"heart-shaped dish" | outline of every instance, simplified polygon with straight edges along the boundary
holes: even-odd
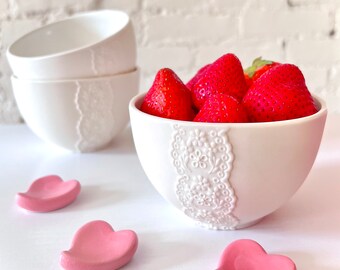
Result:
[[[130,261],[137,250],[138,240],[136,233],[134,231],[128,230],[114,231],[110,224],[104,221],[97,220],[87,223],[77,231],[73,239],[70,250],[61,252],[60,265],[67,270],[113,270],[118,269]]]
[[[252,240],[246,239],[242,239],[240,240],[236,240],[226,247],[222,254],[217,270],[281,270],[296,270],[296,267],[293,261],[289,258],[285,256],[281,255],[277,255],[267,254],[267,253],[260,244]]]
[[[80,183],[76,180],[63,181],[59,176],[55,175],[50,175],[39,178],[32,183],[27,191],[23,193],[18,193],[16,196],[16,201],[19,206],[27,210],[35,212],[47,212],[59,209],[64,207],[73,202],[77,197],[81,189]]]

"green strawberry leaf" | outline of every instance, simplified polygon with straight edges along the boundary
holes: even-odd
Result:
[[[266,60],[262,59],[262,57],[258,57],[254,59],[252,65],[244,70],[245,73],[251,78],[253,77],[256,71],[257,70],[262,67],[266,65],[272,64],[273,62],[274,61]]]

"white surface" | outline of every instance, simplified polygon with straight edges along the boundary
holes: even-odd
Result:
[[[222,251],[231,241],[242,238],[250,238],[256,240],[270,253],[277,253],[289,256],[294,260],[299,270],[340,270],[340,116],[329,115],[325,135],[315,164],[307,180],[295,196],[283,207],[252,227],[237,231],[211,231],[199,227],[163,199],[150,184],[141,168],[134,149],[129,129],[105,150],[91,154],[73,154],[42,142],[25,126],[0,126],[0,210],[2,214],[0,221],[0,269],[9,270],[48,270],[61,269],[59,265],[59,255],[61,251],[69,248],[73,236],[77,229],[89,221],[100,219],[107,221],[117,230],[126,229],[135,230],[139,237],[139,247],[132,262],[125,267],[126,270],[172,270],[215,269]],[[65,179],[75,178],[81,182],[83,188],[77,200],[66,208],[46,214],[32,214],[19,209],[14,202],[15,193],[25,191],[33,180],[41,176],[52,173],[58,174]]]

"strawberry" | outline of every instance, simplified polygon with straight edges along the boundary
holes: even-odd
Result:
[[[144,100],[141,106],[141,110],[146,113],[160,117],[173,119],[180,120],[193,120],[194,114],[192,107],[191,95],[190,92],[184,84],[175,73],[170,68],[164,68],[159,70],[150,89],[145,96]]]
[[[252,65],[244,70],[244,74],[248,87],[250,87],[253,83],[255,81],[263,74],[268,70],[280,63],[268,60],[264,60],[260,57],[257,57],[252,63]]]
[[[210,65],[211,64],[208,64],[199,69],[197,73],[188,81],[186,85],[189,90],[191,90],[196,83],[202,76],[207,69]]]
[[[254,82],[243,99],[243,103],[247,111],[250,121],[255,122],[263,122],[285,120],[303,117],[313,114],[317,112],[317,108],[311,95],[307,88],[303,74],[297,66],[290,64],[279,64],[267,71]]]
[[[235,98],[226,94],[215,94],[208,97],[206,101],[194,119],[195,122],[208,122],[212,123],[239,122],[247,122],[248,120],[247,114],[242,104]]]
[[[244,73],[245,80],[248,87],[249,88],[252,84],[253,82],[252,77],[251,79],[247,73]]]
[[[209,65],[194,85],[191,92],[194,104],[197,108],[201,108],[208,97],[214,94],[222,93],[230,95],[235,97],[236,99],[241,100],[247,90],[247,86],[245,80],[242,66],[238,58],[233,54],[229,53],[224,55],[216,60],[215,62]]]

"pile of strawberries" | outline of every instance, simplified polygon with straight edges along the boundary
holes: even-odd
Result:
[[[264,122],[286,120],[312,115],[317,112],[317,107],[305,83],[304,76],[297,66],[290,64],[284,64],[263,60],[259,58],[255,59],[252,66],[244,70],[239,59],[233,54],[229,53],[224,55],[211,64],[202,67],[190,81],[184,84],[178,76],[169,68],[164,68],[158,71],[152,86],[145,96],[141,109],[145,113],[165,118],[180,120],[200,122]]]

